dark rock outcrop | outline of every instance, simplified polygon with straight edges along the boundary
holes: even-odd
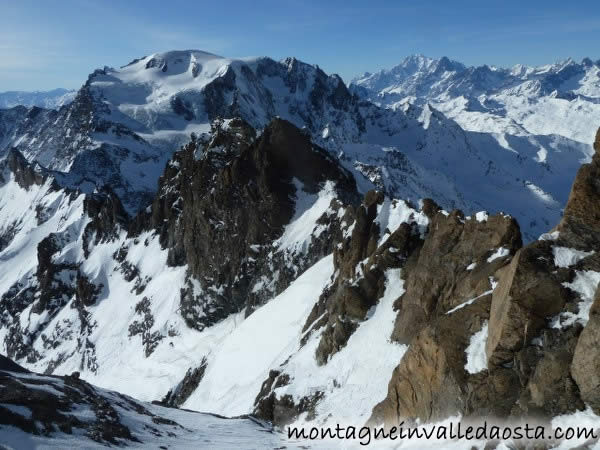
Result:
[[[165,337],[158,331],[151,331],[154,324],[154,317],[151,312],[150,307],[150,300],[145,296],[141,301],[136,304],[135,308],[135,312],[138,318],[129,325],[128,334],[129,338],[140,335],[141,338],[145,356],[148,357],[152,354],[158,344]]]
[[[88,278],[79,272],[78,272],[76,281],[75,292],[75,300],[77,304],[81,307],[91,306],[95,304],[97,300],[98,296],[101,291],[103,287],[102,285],[95,285],[94,283],[90,282]]]
[[[255,400],[255,408],[253,414],[260,419],[265,420],[279,427],[283,427],[292,422],[301,414],[306,413],[306,418],[311,421],[314,417],[315,408],[322,396],[323,392],[316,392],[311,395],[303,397],[299,401],[295,401],[290,395],[277,396],[274,390],[279,387],[285,386],[291,381],[288,375],[277,370],[271,370],[268,377],[263,383],[260,391]]]
[[[203,378],[207,367],[207,361],[204,357],[198,367],[188,369],[184,377],[180,383],[168,392],[160,403],[170,407],[179,407],[185,403],[185,402],[199,385]]]
[[[5,356],[0,354],[0,371],[4,371],[22,373],[28,373],[29,371]]]
[[[46,181],[47,175],[44,170],[38,165],[35,166],[28,162],[22,154],[16,149],[11,149],[8,153],[6,160],[7,165],[14,175],[16,181],[23,189],[27,189],[33,185],[41,185]]]
[[[32,312],[39,314],[45,311],[50,311],[51,313],[68,301],[75,293],[75,282],[77,274],[77,265],[66,263],[58,263],[54,261],[53,257],[62,247],[62,236],[58,234],[53,233],[41,241],[38,247],[37,257],[38,263],[36,275],[38,283],[39,294],[38,299],[33,305]]]
[[[200,329],[244,308],[254,306],[262,300],[251,296],[251,287],[263,275],[273,276],[273,266],[277,266],[276,261],[268,261],[269,247],[294,216],[296,194],[316,194],[327,180],[335,183],[335,190],[343,202],[353,202],[357,196],[353,178],[332,159],[328,153],[312,144],[309,137],[290,123],[276,118],[256,140],[254,130],[242,120],[233,119],[226,121],[215,121],[210,141],[195,140],[175,155],[160,180],[159,191],[152,207],[152,226],[159,232],[161,244],[169,250],[168,262],[172,265],[188,264],[190,277],[199,281],[202,291],[202,296],[191,285],[182,291],[181,312],[189,326]],[[280,292],[305,268],[330,252],[332,243],[326,239],[318,250],[311,253],[287,277],[283,266],[274,294]]]
[[[102,192],[86,195],[84,202],[84,211],[89,216],[90,220],[85,229],[83,237],[83,246],[84,252],[88,252],[91,245],[116,239],[120,230],[126,230],[129,225],[129,217],[120,200],[108,186],[105,186]]]
[[[141,404],[123,395],[98,390],[80,379],[77,373],[66,377],[43,376],[30,373],[6,358],[0,355],[0,425],[16,427],[30,434],[49,437],[58,432],[73,435],[84,436],[93,441],[106,445],[122,446],[128,443],[141,443],[126,423],[122,416],[123,412],[145,416],[155,425],[151,430],[154,436],[172,436],[174,432],[184,429],[179,424],[152,413]],[[90,412],[82,415],[82,410]],[[164,426],[162,431],[157,428]]]

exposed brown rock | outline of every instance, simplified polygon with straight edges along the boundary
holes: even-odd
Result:
[[[371,190],[365,197],[362,205],[355,210],[350,208],[347,212],[354,217],[352,236],[334,249],[334,267],[340,271],[332,287],[325,291],[311,313],[304,329],[308,330],[313,321],[325,314],[326,326],[316,352],[316,359],[319,364],[325,364],[330,356],[345,346],[349,338],[358,326],[357,321],[364,320],[370,308],[374,306],[383,294],[385,286],[385,270],[400,267],[406,260],[422,243],[419,233],[414,224],[404,223],[392,233],[381,247],[377,249],[377,243],[380,237],[379,225],[374,222],[377,214],[377,206],[383,202],[383,194]]]
[[[366,195],[361,206],[351,210],[352,214],[352,218],[355,224],[349,243],[344,247],[335,249],[334,260],[335,267],[340,269],[340,276],[343,278],[352,278],[355,274],[357,268],[357,264],[373,253],[375,249],[379,235],[379,227],[374,221],[377,214],[377,206],[382,203],[384,198],[383,194],[377,191],[369,191]]]
[[[600,146],[598,139],[600,129],[594,147],[596,151],[591,163],[582,165],[577,174],[566,206],[560,223],[557,228],[560,233],[561,239],[568,241],[571,246],[583,249],[596,246],[600,243],[600,208],[598,207],[600,196]]]
[[[319,365],[325,364],[331,356],[343,348],[346,344],[351,336],[358,327],[357,323],[345,317],[334,316],[327,324],[327,327],[321,335],[321,339],[315,353],[315,357]]]
[[[267,379],[263,383],[260,391],[255,401],[254,415],[259,418],[270,422],[277,426],[282,427],[294,421],[301,413],[307,413],[307,420],[314,418],[314,411],[318,402],[322,397],[322,392],[317,392],[311,396],[303,397],[296,403],[290,395],[284,395],[280,397],[274,392],[274,389],[287,385],[290,380],[289,376],[277,370],[271,370]]]
[[[561,328],[549,327],[550,320],[563,313],[578,313],[580,306],[579,295],[562,285],[574,280],[577,271],[600,271],[600,262],[596,252],[567,268],[554,266],[553,246],[562,246],[598,252],[600,246],[600,130],[595,145],[596,153],[591,164],[583,165],[577,176],[562,220],[557,228],[559,235],[558,240],[533,242],[491,269],[484,265],[479,268],[499,280],[493,294],[488,297],[489,319],[486,349],[488,369],[469,376],[464,369],[465,358],[464,351],[473,329],[473,306],[486,304],[480,300],[447,316],[441,314],[470,293],[478,293],[477,274],[463,274],[461,270],[469,261],[469,251],[479,252],[478,263],[488,256],[481,253],[490,238],[481,236],[482,229],[463,230],[462,216],[455,211],[446,218],[432,205],[427,205],[430,227],[422,247],[411,255],[404,268],[406,292],[398,302],[399,310],[394,337],[402,342],[412,342],[409,349],[392,375],[386,399],[374,408],[371,421],[392,426],[403,420],[435,421],[458,413],[466,417],[535,417],[543,419],[583,409],[588,403],[596,412],[600,412],[600,354],[600,291],[596,295],[589,320],[583,331],[580,323],[564,324]],[[508,231],[509,241],[515,243],[514,234]],[[478,321],[487,316],[484,308]]]
[[[484,417],[506,417],[510,414],[513,407],[519,396],[521,387],[518,376],[515,371],[507,368],[499,367],[473,374],[468,379],[466,386],[466,407],[463,414],[467,417],[479,418]]]
[[[575,326],[564,331],[555,329],[545,331],[543,335],[543,349],[539,349],[541,356],[537,362],[519,401],[519,408],[523,414],[550,417],[562,414],[575,412],[586,407],[579,396],[579,391],[570,374],[570,365],[577,339],[581,330],[580,326]]]
[[[441,209],[432,199],[427,198],[422,200],[422,210],[427,216],[431,221]]]
[[[575,350],[571,366],[571,373],[577,384],[580,390],[582,399],[598,414],[600,414],[600,289],[597,289],[596,296],[590,312],[590,317],[578,340]]]
[[[387,426],[393,426],[404,420],[419,419],[426,422],[444,419],[451,415],[468,411],[469,390],[467,386],[469,375],[465,370],[466,358],[465,350],[470,342],[470,337],[480,330],[489,316],[491,297],[488,295],[450,314],[441,316],[430,325],[421,330],[414,339],[399,365],[394,371],[388,386],[388,394],[385,400],[375,407],[370,422],[375,423],[383,423]]]
[[[516,254],[509,266],[502,271],[497,288],[494,290],[489,325],[489,335],[486,346],[488,361],[491,365],[498,365],[512,360],[514,353],[524,346],[534,337],[544,325],[547,318],[560,312],[569,295],[555,272],[551,247],[546,241],[537,241],[522,249]]]
[[[463,302],[490,290],[490,277],[502,266],[508,262],[509,256],[496,259],[490,263],[486,261],[498,248],[504,247],[511,256],[521,245],[521,238],[517,221],[504,215],[491,216],[485,221],[480,222],[475,219],[465,219],[460,211],[454,211],[448,216],[439,212],[433,215],[425,241],[421,249],[407,263],[405,269],[406,276],[405,293],[396,303],[398,314],[392,338],[407,345],[432,316],[442,314]],[[470,270],[467,268],[474,263],[475,267]],[[434,208],[428,206],[431,215]]]

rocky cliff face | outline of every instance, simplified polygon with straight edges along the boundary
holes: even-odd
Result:
[[[435,279],[449,281],[432,292],[436,308],[419,308],[419,314],[411,313],[415,300],[427,303],[428,295],[411,296],[411,279],[418,277],[426,282],[430,272],[426,263],[406,264],[407,292],[398,300],[399,314],[393,335],[410,343],[409,349],[392,374],[385,400],[374,409],[371,421],[392,426],[402,420],[436,421],[455,414],[471,417],[486,415],[515,418],[537,416],[548,418],[582,409],[585,404],[597,409],[598,373],[598,352],[591,344],[598,334],[597,310],[594,295],[599,280],[598,254],[600,243],[597,234],[598,222],[596,214],[600,196],[597,186],[600,155],[596,154],[591,163],[582,166],[575,180],[563,218],[555,231],[520,249],[518,227],[502,216],[486,220],[486,238],[477,237],[477,229],[464,232],[460,239],[470,251],[498,246],[506,249],[499,258],[485,253],[470,255],[479,261],[487,257],[483,276],[492,280],[492,287],[484,293],[485,287],[467,279],[471,288],[461,292],[464,281],[455,277],[452,263],[436,267]],[[430,239],[434,242],[438,229],[431,226],[419,259]],[[449,255],[458,258],[462,252],[453,250]],[[426,286],[437,288],[438,284],[430,280]],[[425,312],[437,309],[439,313],[432,316]],[[463,302],[470,295],[474,299]],[[444,255],[437,250],[433,255]],[[444,243],[453,242],[445,237]],[[469,272],[477,270],[476,264]]]
[[[460,211],[446,212],[430,201],[423,202],[421,212],[413,211],[383,243],[377,222],[384,198],[373,192],[366,196],[360,208],[346,210],[346,221],[353,224],[334,252],[335,274],[312,310],[305,325],[299,352],[270,373],[256,399],[255,414],[280,425],[301,420],[318,420],[326,407],[335,408],[338,389],[351,398],[350,389],[334,377],[333,385],[307,391],[299,375],[310,367],[304,360],[311,351],[318,368],[310,369],[318,379],[324,371],[334,372],[347,346],[354,348],[354,356],[362,355],[355,343],[367,330],[374,310],[388,300],[389,271],[400,267],[404,284],[393,299],[395,322],[389,330],[389,339],[405,345],[392,369],[385,399],[374,407],[367,422],[392,427],[401,423],[437,422],[459,414],[466,420],[489,417],[517,420],[534,417],[543,420],[584,409],[587,405],[598,411],[598,351],[594,347],[598,335],[598,297],[600,240],[596,237],[597,222],[599,153],[577,174],[563,218],[554,231],[523,247],[518,223],[510,216],[479,214],[466,218]]]
[[[405,266],[406,292],[397,303],[398,312],[393,339],[408,345],[426,322],[435,317],[446,313],[461,304],[465,299],[476,298],[491,291],[495,282],[493,275],[522,244],[518,225],[514,219],[503,215],[488,217],[484,215],[466,218],[459,210],[446,214],[432,209],[429,230],[424,244]]]
[[[495,277],[498,270],[506,266],[522,244],[518,226],[514,219],[505,215],[466,217],[459,211],[445,212],[430,200],[424,202],[420,211],[413,210],[407,205],[395,205],[397,209],[406,208],[401,222],[391,231],[381,225],[387,201],[375,191],[368,193],[359,209],[346,209],[345,222],[350,223],[351,232],[338,244],[334,253],[334,265],[337,275],[323,292],[306,321],[301,345],[308,347],[311,339],[316,340],[313,357],[319,366],[333,365],[334,357],[352,341],[354,335],[369,327],[371,317],[384,299],[392,306],[388,339],[394,340],[392,346],[408,348],[401,358],[400,366],[393,371],[389,397],[374,409],[372,420],[377,421],[414,418],[429,421],[448,417],[466,402],[460,395],[469,376],[465,370],[466,358],[465,350],[472,334],[479,332],[489,319],[493,292],[498,282]],[[322,391],[303,397],[282,394],[300,382],[293,356],[290,362],[270,374],[256,400],[255,414],[281,425],[296,420],[300,414],[316,415],[320,404],[331,394]],[[388,292],[390,271],[401,269],[404,280],[403,288],[394,295]],[[492,407],[497,414],[503,407],[481,399],[476,408]],[[442,405],[439,411],[429,409],[436,404]],[[507,384],[501,394],[505,396],[509,388]],[[402,416],[396,415],[395,410],[405,411]],[[485,387],[479,389],[490,395]]]
[[[327,182],[331,187],[329,194],[343,204],[353,204],[358,196],[352,175],[337,165],[327,152],[311,143],[310,137],[288,122],[276,118],[256,139],[254,130],[243,120],[215,121],[211,140],[206,142],[194,141],[174,156],[159,184],[159,190],[151,211],[151,226],[158,231],[163,246],[169,250],[169,265],[187,265],[190,281],[182,293],[182,312],[189,325],[200,329],[245,308],[247,314],[271,296],[280,293],[299,274],[332,251],[334,241],[330,236],[335,226],[322,219],[326,231],[319,242],[312,243],[305,248],[288,248],[273,242],[284,233],[285,226],[291,222],[295,213],[302,214],[303,198],[318,195]],[[270,289],[263,287],[262,278],[269,278]],[[270,278],[275,267],[278,271],[275,278]],[[200,282],[195,287],[191,279]]]
[[[165,169],[153,204],[133,218],[128,215],[118,196],[109,187],[87,194],[62,187],[57,179],[63,175],[28,162],[18,150],[12,150],[1,164],[2,185],[1,259],[4,265],[13,267],[2,274],[2,343],[7,355],[48,374],[76,370],[95,378],[113,366],[104,359],[115,355],[106,344],[104,331],[115,324],[113,314],[119,316],[117,337],[148,364],[156,358],[201,332],[241,313],[244,318],[284,290],[317,261],[331,253],[342,232],[344,207],[358,204],[359,197],[353,176],[323,149],[314,144],[306,133],[283,119],[273,120],[257,138],[255,130],[241,119],[214,121],[210,134],[195,138],[175,154]],[[182,367],[172,366],[173,374],[152,398],[161,398],[180,381],[185,386],[185,372],[202,366],[205,354],[185,354]]]

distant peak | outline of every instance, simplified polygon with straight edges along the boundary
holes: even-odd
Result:
[[[310,67],[316,69],[320,69],[317,64],[311,64],[303,61],[293,56],[290,56],[280,60],[280,64],[287,66],[289,70],[296,70],[300,68],[308,68]]]
[[[298,66],[298,62],[297,58],[293,57],[287,57],[282,61],[285,66],[287,66],[288,70],[292,70],[296,68]]]
[[[392,72],[399,70],[407,70],[411,71],[416,70],[423,71],[421,70],[444,71],[460,71],[465,69],[465,66],[459,62],[451,59],[446,56],[442,56],[441,58],[437,59],[420,54],[406,56],[401,63],[390,70]],[[384,70],[382,73],[388,72]]]
[[[434,59],[426,56],[422,54],[414,54],[408,56],[404,59],[402,64],[409,64],[413,63],[422,64],[428,64],[434,61]]]
[[[585,67],[590,67],[594,65],[593,61],[588,57],[584,57],[586,58],[583,58],[581,64]]]
[[[453,60],[452,60],[446,56],[442,56],[438,61],[437,65],[438,69],[442,69],[446,71],[460,71],[465,69],[465,66],[461,63],[457,61]]]

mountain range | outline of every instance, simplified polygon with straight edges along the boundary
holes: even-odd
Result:
[[[49,91],[37,91],[33,92],[19,91],[12,91],[0,92],[0,108],[5,109],[17,106],[33,107],[34,106],[49,109],[57,109],[71,102],[76,94],[76,90],[69,90],[61,88],[57,88]]]
[[[600,118],[600,61],[594,62],[587,57],[578,63],[570,59],[553,64],[536,67],[517,65],[511,68],[500,68],[492,66],[468,67],[447,58],[433,59],[418,54],[407,58],[400,64],[388,70],[364,74],[353,79],[350,84],[350,90],[378,104],[391,108],[400,108],[406,103],[421,105],[429,104],[457,122],[465,130],[488,133],[496,137],[502,146],[508,150],[521,150],[513,141],[520,137],[529,137],[532,141],[538,136],[558,135],[587,145],[594,140],[595,127],[587,124],[597,122]],[[546,148],[541,141],[537,147]],[[542,151],[539,157],[543,161],[544,156]]]
[[[453,121],[431,104],[404,103],[402,107],[379,107],[352,94],[339,77],[327,75],[317,68],[291,58],[278,62],[267,58],[232,60],[197,51],[162,53],[135,61],[120,69],[104,68],[93,73],[71,104],[58,111],[15,109],[0,114],[0,151],[15,146],[29,159],[38,161],[44,167],[62,172],[62,184],[89,192],[107,183],[122,200],[130,215],[146,204],[156,189],[156,182],[167,159],[193,133],[207,133],[214,118],[239,116],[258,129],[264,127],[272,117],[282,117],[300,127],[306,127],[315,142],[331,152],[356,175],[362,192],[374,187],[385,190],[390,196],[414,200],[430,196],[447,208],[457,207],[469,212],[481,209],[511,213],[520,220],[526,239],[534,239],[559,218],[566,201],[566,193],[580,164],[589,160],[593,152],[589,144],[593,137],[590,129],[579,138],[546,130],[499,133],[465,127],[462,120]],[[421,65],[410,63],[405,65],[432,71],[435,61],[417,58]],[[482,78],[475,69],[471,71],[475,80]],[[436,149],[446,147],[443,153]]]
[[[268,58],[230,59],[195,50],[156,53],[119,67],[95,70],[72,99],[55,109],[24,105],[0,110],[0,352],[30,370],[45,374],[40,382],[76,386],[83,381],[164,406],[131,406],[151,411],[143,416],[179,421],[163,407],[180,407],[232,417],[250,414],[274,425],[392,424],[400,420],[435,423],[453,416],[527,417],[533,414],[553,422],[600,414],[595,371],[600,357],[593,344],[598,332],[596,287],[600,280],[597,176],[600,150],[599,65],[590,60],[565,62],[537,68],[470,68],[446,58],[409,57],[396,68],[358,77],[347,87],[340,77],[293,58],[278,61]],[[24,417],[23,406],[0,387],[0,407]],[[49,435],[13,417],[3,424],[34,434]],[[111,405],[117,395],[103,390],[100,396]]]

